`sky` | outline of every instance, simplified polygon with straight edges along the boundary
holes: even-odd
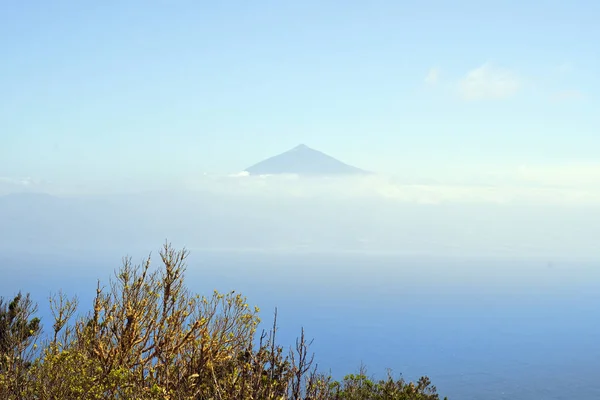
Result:
[[[0,179],[27,179],[58,181],[166,180],[205,173],[232,173],[303,143],[364,169],[392,174],[435,176],[490,171],[539,171],[540,176],[600,178],[597,157],[600,140],[600,79],[600,24],[600,3],[591,1],[382,1],[188,1],[168,2],[130,0],[97,2],[57,1],[1,2],[0,11]]]

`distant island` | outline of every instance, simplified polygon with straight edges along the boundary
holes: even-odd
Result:
[[[369,174],[369,172],[342,162],[326,154],[302,144],[290,150],[278,155],[271,157],[244,170],[251,175],[268,175],[287,174],[310,175],[352,175]]]

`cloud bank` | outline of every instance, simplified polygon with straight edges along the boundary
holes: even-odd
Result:
[[[215,175],[206,175],[199,179],[187,181],[185,186],[191,190],[198,190],[231,195],[336,199],[378,199],[400,203],[431,204],[463,203],[468,204],[497,204],[584,205],[600,205],[600,164],[574,164],[558,166],[523,166],[467,176],[459,180],[413,181],[396,176],[386,175],[378,175],[343,177],[303,177],[296,175],[275,175],[251,176],[244,174],[223,176]]]
[[[149,179],[148,182],[66,182],[51,184],[33,179],[0,178],[0,195],[16,192],[42,192],[62,196],[93,195],[105,195],[147,192],[200,192],[233,197],[240,196],[277,199],[294,198],[312,198],[350,201],[354,199],[382,200],[388,202],[423,204],[445,204],[450,203],[479,204],[497,204],[588,205],[600,205],[600,163],[574,163],[558,165],[525,165],[492,169],[475,167],[461,171],[452,176],[450,171],[444,176],[433,173],[429,176],[418,179],[413,176],[375,174],[362,176],[340,176],[306,177],[292,174],[282,175],[250,175],[246,172],[234,174],[200,174],[195,178],[163,181]]]
[[[600,234],[600,164],[557,166],[526,166],[461,176],[461,180],[417,181],[395,176],[376,175],[355,177],[303,177],[295,175],[205,175],[177,184],[163,185],[162,191],[152,191],[158,184],[145,191],[100,196],[78,195],[53,197],[32,195],[0,196],[0,249],[31,251],[32,244],[40,252],[54,251],[58,248],[79,252],[101,248],[129,252],[168,239],[194,249],[285,251],[357,251],[444,255],[567,255],[597,255],[596,237]],[[103,186],[96,193],[103,194]]]

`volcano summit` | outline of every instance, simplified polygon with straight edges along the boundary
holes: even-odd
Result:
[[[344,163],[328,155],[302,144],[290,150],[262,161],[244,170],[251,175],[266,175],[287,174],[310,175],[347,175],[368,174],[369,172]]]

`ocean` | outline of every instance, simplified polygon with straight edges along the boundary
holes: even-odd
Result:
[[[188,259],[187,286],[194,292],[210,295],[214,289],[222,291],[235,290],[244,294],[250,304],[260,306],[265,330],[271,325],[273,312],[277,306],[280,343],[292,346],[302,327],[312,343],[319,369],[339,378],[357,372],[362,362],[373,377],[384,377],[388,368],[409,380],[428,375],[443,396],[458,400],[546,400],[600,399],[600,262],[585,260],[545,260],[541,259],[444,257],[354,254],[321,254],[193,251]],[[97,279],[105,283],[120,263],[122,254],[61,255],[58,250],[55,255],[0,254],[0,296],[9,297],[19,290],[30,292],[39,305],[39,312],[45,321],[49,315],[47,300],[50,293],[62,289],[65,293],[79,296],[83,310],[89,310]],[[142,261],[143,253],[132,254],[134,261]]]

